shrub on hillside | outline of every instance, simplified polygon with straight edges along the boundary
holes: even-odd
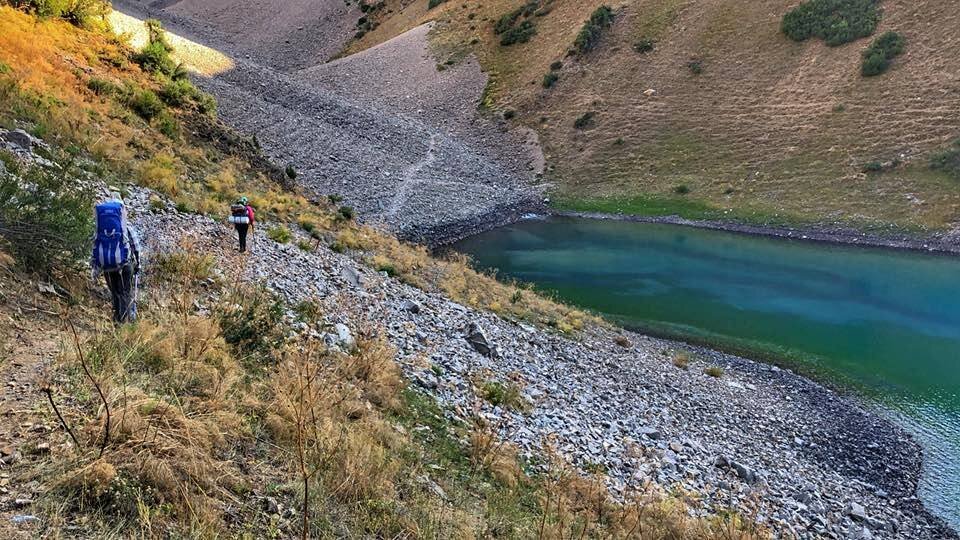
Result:
[[[931,169],[943,171],[960,180],[960,139],[957,139],[949,148],[936,152],[931,156],[929,164]]]
[[[118,86],[109,80],[93,77],[87,81],[87,88],[94,92],[96,94],[100,96],[112,95],[120,92],[120,90]]]
[[[879,22],[880,12],[877,6],[879,0],[808,0],[786,14],[781,23],[781,31],[795,41],[803,41],[813,37],[821,38],[830,46],[838,46],[873,34]]]
[[[655,42],[650,39],[642,39],[634,43],[633,47],[635,51],[642,54],[653,51],[655,46]]]
[[[574,42],[574,49],[580,53],[585,53],[594,48],[598,42],[604,30],[611,25],[614,17],[612,9],[608,6],[604,5],[597,8],[591,15],[589,19],[580,30]]]
[[[134,93],[128,102],[128,106],[137,114],[146,120],[151,120],[162,112],[165,106],[158,96],[152,91],[148,89],[143,89]]]
[[[176,107],[181,107],[190,101],[197,91],[193,84],[189,80],[183,79],[178,80],[172,80],[167,82],[160,91],[159,97],[168,105]]]
[[[529,18],[537,13],[537,11],[541,4],[541,0],[528,0],[528,2],[522,6],[501,16],[496,22],[493,29],[495,33],[501,36],[500,45],[507,46],[517,43],[525,43],[537,32],[533,22]]]
[[[133,59],[143,69],[151,73],[160,73],[166,75],[173,75],[178,68],[170,56],[174,49],[167,40],[160,21],[153,19],[149,19],[144,23],[148,32],[148,43],[142,50],[133,55]]]
[[[905,46],[905,40],[898,32],[889,31],[877,38],[863,54],[863,60],[861,70],[862,76],[876,76],[886,71],[895,57],[903,53]]]
[[[582,130],[591,125],[595,114],[593,111],[588,111],[576,119],[574,123],[574,129]]]
[[[111,10],[110,2],[102,0],[14,0],[7,3],[19,8],[24,9],[41,17],[61,18],[77,26],[85,28],[95,27],[102,23]]]
[[[556,83],[559,78],[559,75],[553,71],[551,71],[544,75],[542,85],[545,88],[550,88]]]
[[[432,9],[438,6],[447,1],[448,0],[429,0],[428,5],[428,9]]]
[[[91,206],[94,198],[90,192],[78,186],[75,180],[61,173],[38,167],[25,170],[21,177],[9,172],[0,175],[0,247],[12,255],[20,266],[43,275],[48,275],[58,266],[72,264],[83,260],[89,256],[89,241],[92,230]]]
[[[518,25],[509,29],[502,34],[500,44],[503,46],[509,46],[518,43],[527,43],[531,37],[536,34],[536,29],[531,21],[523,21]]]
[[[273,241],[284,244],[289,243],[292,238],[292,234],[288,228],[284,225],[281,225],[268,229],[267,236]]]

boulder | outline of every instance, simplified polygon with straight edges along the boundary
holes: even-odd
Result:
[[[499,353],[496,347],[490,343],[482,328],[476,322],[472,322],[467,326],[465,338],[478,353],[491,358],[495,358],[499,357]]]

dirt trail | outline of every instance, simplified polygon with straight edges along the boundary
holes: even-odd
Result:
[[[33,310],[21,317],[6,306],[0,309],[0,319],[5,327],[0,340],[3,344],[0,354],[0,419],[0,527],[0,538],[31,538],[40,521],[31,506],[41,492],[41,486],[37,480],[31,479],[38,465],[52,452],[68,451],[64,445],[66,438],[60,426],[50,410],[42,390],[45,368],[60,354],[62,341],[59,324],[40,311]]]

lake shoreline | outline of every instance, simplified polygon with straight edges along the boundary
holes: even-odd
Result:
[[[960,233],[952,237],[946,233],[933,235],[925,237],[906,234],[884,235],[863,232],[851,227],[831,227],[820,225],[796,226],[755,225],[735,221],[686,219],[676,215],[664,216],[651,216],[556,210],[548,208],[544,214],[553,217],[564,217],[644,223],[664,224],[720,231],[751,236],[776,238],[842,246],[854,246],[955,256],[960,255]]]

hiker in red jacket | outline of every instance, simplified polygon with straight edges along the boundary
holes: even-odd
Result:
[[[248,199],[244,196],[239,199],[234,205],[231,205],[231,211],[230,222],[233,223],[238,233],[239,245],[239,252],[246,252],[246,240],[248,232],[254,227],[255,219],[254,209],[248,203]]]

